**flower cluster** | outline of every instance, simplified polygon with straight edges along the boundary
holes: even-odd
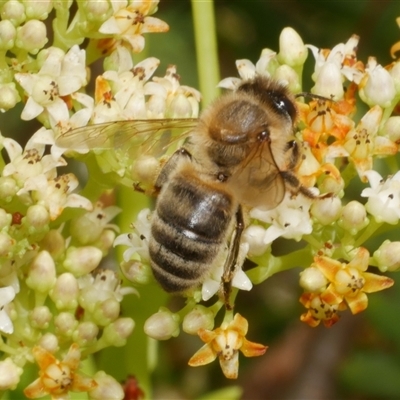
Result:
[[[109,346],[124,346],[135,325],[133,318],[123,316],[120,305],[125,295],[138,292],[122,282],[121,276],[139,286],[152,281],[149,252],[152,212],[138,200],[139,192],[156,193],[160,188],[151,187],[170,155],[185,139],[173,129],[192,127],[199,113],[200,92],[181,83],[175,66],[169,66],[163,77],[154,76],[160,61],[152,56],[135,63],[134,53],[144,50],[144,33],[168,31],[168,24],[152,16],[157,10],[158,0],[60,1],[7,0],[0,8],[0,112],[5,113],[23,101],[22,121],[37,119],[42,125],[23,146],[13,139],[0,136],[1,157],[0,169],[0,390],[15,390],[27,363],[38,363],[39,375],[23,391],[29,399],[49,394],[55,399],[68,397],[68,391],[87,392],[89,399],[124,398],[122,386],[102,370],[87,376],[81,372],[81,361]],[[372,250],[367,243],[380,229],[396,230],[400,217],[400,176],[394,167],[393,174],[385,177],[375,161],[377,157],[390,168],[399,149],[400,120],[392,114],[400,98],[400,62],[384,67],[372,56],[365,63],[357,59],[357,35],[329,50],[305,44],[293,29],[285,28],[280,37],[279,52],[264,48],[257,63],[239,59],[237,66],[240,78],[225,78],[219,86],[234,91],[242,81],[260,75],[279,81],[296,96],[296,137],[302,156],[297,165],[287,166],[299,180],[299,190],[288,190],[281,203],[272,210],[257,208],[245,211],[246,226],[237,251],[229,299],[233,308],[238,289],[249,291],[275,273],[301,266],[300,286],[305,290],[299,299],[306,309],[300,319],[311,326],[330,326],[339,320],[339,312],[348,307],[354,315],[368,307],[367,294],[391,287],[393,279],[368,271],[371,265],[383,273],[400,269],[400,242],[388,239]],[[201,366],[218,359],[226,378],[237,378],[239,351],[248,357],[263,355],[268,347],[247,340],[248,321],[238,313],[234,313],[221,294],[221,279],[230,248],[225,245],[215,265],[198,287],[186,294],[186,305],[176,313],[162,306],[144,322],[145,335],[164,341],[183,332],[198,336],[206,344],[188,361],[191,366]],[[132,208],[141,208],[129,234],[111,221],[118,215],[129,212],[116,206],[111,193],[117,183],[136,189]],[[88,170],[88,185],[82,190],[74,173],[59,173],[67,164],[66,155],[84,161]],[[306,242],[306,246],[286,256],[274,257],[270,245],[278,238]],[[113,246],[126,246],[119,271],[98,268]],[[303,92],[301,71],[310,51],[316,61],[309,94]],[[93,80],[88,66],[102,58],[104,68]],[[53,43],[49,42],[47,18],[53,18]],[[247,257],[257,265],[245,272],[242,265]],[[225,312],[221,325],[214,328],[216,315]],[[94,96],[87,93],[90,80],[94,81]],[[353,196],[360,184],[364,188]],[[208,307],[198,303],[209,300]]]

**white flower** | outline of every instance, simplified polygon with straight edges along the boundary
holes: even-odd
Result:
[[[319,75],[326,64],[333,64],[340,70],[341,74],[349,80],[359,83],[363,74],[357,67],[356,60],[356,52],[359,39],[358,35],[354,35],[345,43],[341,43],[332,48],[332,50],[320,49],[312,45],[306,45],[312,52],[316,61],[314,73],[312,77],[316,83]]]
[[[359,94],[362,100],[366,102],[370,106],[378,105],[385,108],[390,106],[396,95],[396,91],[394,79],[386,69],[380,65],[374,57],[370,57],[365,70],[366,74],[360,84]]]
[[[37,204],[41,204],[47,208],[49,212],[51,220],[55,220],[62,212],[66,207],[79,208],[83,208],[89,211],[92,211],[92,203],[87,198],[71,192],[77,187],[79,183],[76,177],[71,173],[48,179],[43,175],[25,184],[24,189],[28,191],[33,191],[32,196]]]
[[[36,117],[46,110],[50,116],[56,122],[62,120],[68,112],[68,107],[62,97],[70,95],[78,90],[87,83],[85,60],[85,51],[80,49],[76,44],[65,54],[59,49],[53,47],[46,50],[48,55],[41,68],[37,74],[27,73],[19,73],[15,74],[15,78],[29,96],[26,104],[21,116],[23,120],[30,120]]]
[[[393,176],[384,181],[379,173],[373,170],[365,171],[365,176],[367,177],[371,187],[363,190],[361,194],[362,197],[368,197],[368,200],[365,206],[366,210],[372,215],[373,215],[378,222],[385,222],[393,225],[398,223],[400,216],[400,171]]]
[[[267,244],[272,243],[276,238],[281,237],[291,239],[300,240],[303,235],[312,233],[312,221],[310,217],[309,210],[313,200],[303,195],[292,196],[294,195],[288,192],[280,205],[273,209],[265,211],[257,208],[252,209],[250,213],[250,217],[272,224],[266,230],[264,238],[264,243]]]
[[[152,78],[154,82],[150,82],[145,85],[146,94],[151,95],[147,104],[148,114],[148,118],[194,118],[198,116],[199,110],[199,104],[201,97],[200,92],[193,88],[179,84],[179,76],[176,71],[176,67],[172,65],[167,68],[166,75],[162,78],[156,77]]]
[[[150,209],[144,209],[139,212],[136,222],[132,225],[135,231],[131,233],[119,235],[114,242],[114,246],[121,245],[129,246],[127,250],[123,253],[123,257],[126,262],[130,260],[135,254],[138,254],[142,260],[149,260],[149,252],[148,250],[151,226],[151,213]]]
[[[4,333],[9,334],[13,333],[13,325],[11,320],[5,309],[5,307],[15,298],[15,293],[14,289],[10,286],[6,287],[0,288],[0,331]]]
[[[250,280],[242,269],[242,265],[246,256],[248,252],[249,246],[247,243],[242,243],[240,246],[238,258],[236,264],[236,269],[233,276],[232,281],[232,286],[242,290],[248,291],[252,289],[252,284]],[[220,288],[221,284],[221,279],[224,272],[224,267],[221,265],[217,265],[213,270],[210,276],[203,282],[202,289],[202,299],[205,301],[211,298],[213,295],[217,293]]]
[[[236,65],[240,78],[232,77],[226,78],[219,82],[218,87],[233,90],[237,89],[242,80],[252,79],[257,75],[263,75],[270,78],[272,72],[278,65],[276,58],[276,53],[269,49],[263,49],[263,50],[259,59],[255,65],[249,60],[245,59],[237,60]]]
[[[147,117],[145,102],[145,88],[146,84],[157,68],[159,64],[159,60],[153,57],[144,60],[133,66],[130,58],[125,57],[123,53],[128,50],[122,48],[117,50],[120,53],[119,58],[127,61],[119,67],[118,71],[107,71],[103,73],[103,78],[110,82],[110,86],[115,100],[120,108],[122,115],[119,119],[143,119]]]
[[[80,291],[79,300],[80,305],[86,310],[93,311],[97,304],[105,301],[111,299],[121,302],[126,294],[138,293],[133,287],[126,287],[121,285],[121,281],[113,270],[105,269],[94,275],[88,274],[83,276],[78,279],[78,283]]]
[[[159,0],[136,0],[129,3],[125,0],[112,0],[111,3],[114,14],[102,24],[99,30],[102,33],[112,35],[118,39],[121,39],[129,43],[134,52],[139,52],[143,50],[145,41],[141,33],[152,32],[166,32],[169,28],[167,24],[159,19],[147,16],[156,11]]]

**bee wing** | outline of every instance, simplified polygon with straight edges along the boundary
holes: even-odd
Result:
[[[162,155],[172,143],[175,143],[186,137],[197,123],[198,120],[194,118],[187,118],[183,119],[160,119],[138,120],[129,120],[110,122],[86,126],[71,130],[64,133],[56,139],[56,145],[60,147],[78,151],[82,150],[101,149],[111,149],[126,148],[130,155],[134,156],[139,154],[158,153],[157,156]]]
[[[264,142],[253,149],[247,157],[241,169],[236,172],[230,179],[232,188],[239,196],[242,204],[252,207],[258,207],[266,210],[275,208],[282,201],[286,191],[284,180],[274,159],[269,142]]]

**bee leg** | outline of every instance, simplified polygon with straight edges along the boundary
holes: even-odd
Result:
[[[145,194],[152,197],[157,197],[159,194],[161,189],[165,182],[167,182],[172,171],[174,171],[179,160],[183,155],[191,159],[191,155],[185,148],[181,148],[176,151],[171,156],[162,168],[157,177],[156,181],[148,185],[143,186],[141,182],[137,181],[133,183],[133,187],[134,191]]]
[[[300,152],[298,144],[295,140],[290,140],[292,141],[287,142],[285,148],[285,152],[290,152],[289,165],[288,164],[287,168],[289,171],[295,168],[297,165],[299,161],[300,157]]]
[[[244,220],[243,215],[242,208],[240,204],[236,213],[236,226],[234,230],[227,258],[225,262],[224,269],[222,277],[222,290],[224,298],[226,309],[230,310],[233,308],[230,302],[230,297],[232,286],[232,281],[237,265],[237,261],[239,252],[241,236],[243,232],[244,228]]]
[[[162,168],[160,173],[156,181],[155,186],[156,190],[160,190],[164,183],[168,181],[170,175],[176,168],[178,162],[181,158],[182,157],[186,157],[190,159],[190,161],[192,157],[190,153],[186,149],[182,147],[173,153],[172,155],[166,163]]]

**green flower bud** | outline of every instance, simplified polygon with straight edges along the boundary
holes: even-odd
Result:
[[[78,247],[80,248],[70,247],[67,251],[66,258],[63,264],[66,270],[72,273],[77,277],[85,275],[93,271],[99,264],[102,258],[102,251],[92,246],[86,246],[84,247]]]
[[[13,362],[11,358],[6,358],[0,362],[0,390],[3,391],[10,390],[14,390],[17,386],[20,380],[20,376],[23,374],[23,369],[18,366]]]
[[[97,384],[95,388],[89,391],[88,395],[90,400],[117,399],[115,400],[124,399],[125,394],[123,390],[121,384],[112,377],[108,375],[103,371],[98,371],[93,377]]]
[[[29,319],[31,324],[33,328],[42,329],[47,329],[52,318],[52,314],[47,306],[38,306],[40,307],[36,307],[30,312]]]
[[[119,318],[114,322],[104,328],[103,335],[100,339],[104,341],[109,345],[119,347],[126,345],[126,340],[131,334],[133,330],[135,325],[134,321],[130,318]]]
[[[53,354],[59,349],[58,340],[56,336],[52,333],[48,332],[43,335],[39,340],[37,344]]]
[[[1,15],[1,19],[4,20],[9,20],[13,25],[17,27],[18,26],[24,22],[26,18],[24,6],[18,1],[16,0],[12,0],[5,2],[3,6],[2,5]]]
[[[90,321],[86,321],[79,324],[77,328],[74,332],[72,336],[73,341],[79,344],[81,347],[90,345],[96,341],[99,330],[96,324]]]
[[[34,19],[43,20],[47,19],[49,14],[53,8],[52,0],[39,0],[41,1],[33,0],[22,0],[23,5],[24,3],[26,17],[29,19]]]
[[[9,83],[5,84],[1,84],[0,87],[0,110],[3,112],[7,111],[11,109],[18,103],[22,100],[21,99],[16,88],[14,83]]]
[[[12,254],[13,249],[16,242],[16,241],[5,232],[0,232],[0,256],[3,257],[10,257]]]
[[[98,325],[103,326],[109,325],[109,324],[117,319],[120,313],[120,304],[115,298],[109,298],[104,301],[96,306],[94,310],[93,317],[94,322]]]
[[[341,217],[338,221],[338,225],[350,232],[353,236],[354,235],[366,226],[369,222],[365,208],[362,204],[357,201],[352,201],[345,205],[342,209]]]
[[[50,221],[49,211],[42,205],[33,205],[28,208],[26,215],[26,221],[29,225],[31,233],[34,233],[35,231],[43,229],[45,227],[47,227]]]
[[[17,33],[15,26],[8,20],[4,20],[0,21],[0,49],[3,50],[8,50],[14,47],[14,43],[16,36],[16,31]]]
[[[41,251],[34,259],[30,266],[28,271],[28,275],[26,279],[26,283],[28,287],[40,293],[46,294],[54,287],[56,280],[56,272],[55,265],[54,261],[49,252],[45,251]]]
[[[178,314],[173,313],[167,309],[162,307],[158,312],[149,317],[146,321],[144,325],[144,330],[147,335],[157,340],[167,340],[173,337],[177,337],[179,334],[179,324],[180,318]]]
[[[50,293],[51,298],[59,310],[74,310],[78,306],[78,302],[79,290],[78,283],[74,275],[70,273],[63,273],[58,277],[54,286]]]
[[[48,251],[52,255],[53,259],[58,260],[59,256],[63,254],[65,250],[65,240],[61,233],[57,230],[50,230],[43,239],[40,244],[42,249]]]
[[[43,47],[48,41],[46,28],[45,24],[41,21],[37,20],[31,20],[26,22],[23,26],[17,28],[17,36],[15,44],[18,47],[27,51],[32,54],[37,54]]]
[[[280,50],[277,56],[278,59],[281,64],[286,64],[292,67],[302,66],[307,58],[308,54],[308,51],[301,38],[297,32],[293,28],[287,27],[282,30],[279,40],[279,46]]]
[[[376,261],[379,268],[381,272],[392,271],[398,271],[400,267],[400,242],[398,241],[391,242],[390,240],[385,240],[379,248],[379,249],[374,252],[373,257]]]
[[[72,337],[73,333],[77,327],[78,326],[78,322],[73,314],[68,312],[63,312],[61,313],[55,317],[54,321],[56,333],[65,337],[70,338]]]
[[[1,199],[8,203],[11,202],[14,196],[17,192],[19,189],[17,185],[15,180],[9,177],[0,177],[0,199]]]
[[[183,331],[189,334],[196,335],[199,329],[203,329],[212,330],[214,326],[214,313],[209,309],[203,306],[198,305],[184,317],[182,327]]]
[[[326,287],[328,283],[326,278],[320,270],[316,267],[309,267],[300,273],[300,286],[307,292],[314,293],[323,291]]]

